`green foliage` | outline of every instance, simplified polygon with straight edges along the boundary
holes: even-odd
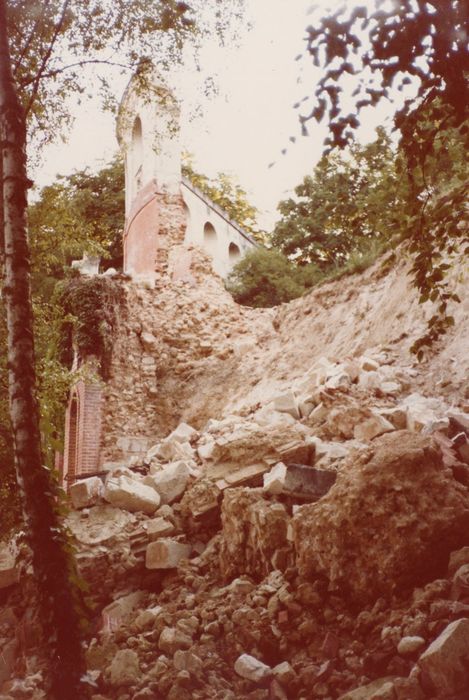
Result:
[[[60,284],[58,289],[57,304],[62,322],[60,328],[59,354],[61,362],[70,368],[73,357],[73,351],[75,346],[81,360],[91,357],[98,358],[101,374],[106,380],[109,376],[113,345],[114,332],[118,325],[119,315],[124,308],[124,292],[122,286],[114,280],[106,277],[93,277],[89,278],[76,278]]]
[[[467,150],[469,130],[468,117],[467,48],[467,4],[462,0],[432,0],[416,3],[411,0],[388,4],[378,0],[375,8],[344,6],[334,13],[317,17],[308,30],[307,50],[323,73],[314,92],[314,104],[310,114],[300,117],[304,130],[308,119],[327,122],[329,135],[325,143],[327,153],[336,146],[343,147],[353,141],[362,109],[376,105],[384,98],[394,101],[396,91],[411,85],[417,96],[405,100],[395,113],[394,124],[400,135],[400,150],[402,157],[401,179],[406,182],[406,193],[400,209],[398,228],[413,256],[413,278],[422,302],[429,299],[435,302],[437,310],[430,320],[427,332],[412,348],[422,358],[424,348],[430,346],[454,322],[447,312],[449,302],[457,300],[445,280],[453,253],[464,250],[468,243],[466,195],[467,169],[460,150]],[[343,92],[352,84],[355,88],[350,100],[343,100]],[[459,164],[458,182],[454,181],[454,162]]]
[[[353,250],[367,247],[367,241],[388,241],[395,232],[400,203],[402,196],[396,166],[396,159],[387,136],[383,129],[378,129],[376,141],[365,146],[353,145],[346,154],[333,153],[323,157],[315,169],[312,176],[307,176],[295,190],[296,197],[280,202],[278,209],[282,216],[271,237],[271,243],[296,262],[303,264],[314,263],[324,270],[345,264]]]
[[[105,266],[122,267],[122,237],[124,225],[124,169],[121,157],[115,157],[112,162],[94,174],[86,169],[65,177],[60,175],[55,183],[42,189],[38,201],[29,207],[29,230],[34,279],[37,286],[44,286],[47,278],[61,278],[72,259],[81,258],[83,253],[107,257]]]
[[[321,274],[315,265],[309,265],[302,267],[295,266],[290,260],[279,251],[265,248],[260,248],[248,252],[234,267],[226,281],[226,288],[238,303],[254,307],[271,307],[289,301],[302,295],[321,278]]]
[[[226,212],[233,221],[260,242],[264,242],[265,235],[260,229],[257,223],[258,210],[248,202],[246,193],[233,176],[222,172],[212,179],[196,171],[194,167],[190,156],[186,155],[182,168],[182,173],[193,185],[199,189]]]

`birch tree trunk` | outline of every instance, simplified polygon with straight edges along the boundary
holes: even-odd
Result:
[[[12,75],[7,31],[6,0],[0,0],[0,142],[2,163],[0,169],[2,198],[0,228],[1,250],[4,261],[3,296],[6,309],[8,334],[9,398],[15,449],[17,478],[22,501],[26,534],[33,553],[33,569],[38,592],[39,610],[43,632],[44,650],[48,660],[48,697],[58,700],[81,700],[88,696],[80,680],[83,670],[83,653],[80,638],[79,592],[73,573],[73,561],[57,508],[58,489],[51,473],[44,466],[42,458],[35,370],[33,322],[30,288],[30,267],[27,231],[27,191],[30,184],[26,174],[26,158],[25,154],[26,134],[23,110],[17,96]]]

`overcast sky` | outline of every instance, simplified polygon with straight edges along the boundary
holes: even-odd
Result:
[[[269,229],[277,216],[276,207],[279,200],[289,195],[291,191],[314,166],[320,155],[324,131],[311,123],[309,137],[301,137],[297,110],[293,109],[293,103],[312,92],[316,75],[307,57],[295,62],[295,57],[305,52],[305,28],[310,20],[307,14],[312,0],[248,0],[252,30],[246,33],[240,46],[232,48],[218,48],[208,42],[202,56],[207,72],[215,73],[219,89],[218,97],[202,102],[203,117],[190,118],[198,98],[197,87],[201,78],[190,63],[184,69],[183,76],[176,80],[178,96],[182,104],[182,138],[184,148],[194,154],[197,168],[209,176],[219,171],[232,172],[248,192],[252,201],[260,210],[262,223]],[[111,114],[102,112],[97,102],[90,102],[75,109],[75,124],[67,143],[53,145],[47,149],[43,165],[35,173],[36,182],[41,186],[52,182],[58,173],[65,174],[88,166],[94,170],[105,164],[117,150],[114,121]],[[371,140],[375,126],[384,118],[376,114],[365,119],[364,140]],[[116,82],[116,90],[122,92],[126,82]],[[318,4],[326,10],[332,3],[324,0]],[[290,137],[296,137],[296,143],[289,142]],[[286,156],[280,153],[287,146]]]

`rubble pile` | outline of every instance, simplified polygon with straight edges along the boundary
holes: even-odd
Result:
[[[226,297],[214,277],[205,275],[202,262],[193,282],[168,284],[166,289],[129,288],[135,309],[117,346],[113,380],[108,388],[111,405],[106,440],[109,460],[102,475],[78,480],[69,490],[73,509],[66,520],[74,538],[79,568],[95,605],[94,626],[87,643],[88,677],[94,688],[92,700],[311,700],[465,700],[469,691],[469,404],[456,370],[451,387],[428,373],[439,365],[448,345],[456,349],[459,329],[425,366],[414,364],[407,352],[409,341],[391,343],[399,307],[389,288],[397,273],[366,272],[361,286],[346,282],[328,298],[322,290],[275,310],[241,309]],[[4,667],[0,666],[0,699],[43,698],[39,654],[25,651],[16,621],[26,613],[18,601],[19,576],[14,551],[0,554],[0,636]],[[355,310],[385,298],[392,319],[376,333],[382,341],[364,345],[373,336],[367,320],[360,327]],[[339,320],[349,314],[356,325],[347,335]],[[324,312],[339,326],[319,328]],[[304,333],[305,322],[315,329],[315,337]],[[315,315],[320,298],[324,308]]]

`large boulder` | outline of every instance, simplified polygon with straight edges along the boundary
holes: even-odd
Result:
[[[160,504],[160,496],[153,488],[123,475],[118,477],[109,478],[106,483],[104,493],[104,497],[108,502],[117,507],[133,512],[141,511],[149,515],[153,514]]]
[[[185,461],[179,461],[167,465],[159,471],[145,477],[144,483],[156,490],[160,497],[162,504],[171,504],[182,496],[186,489],[190,476],[190,470]]]
[[[261,578],[273,570],[284,570],[290,562],[291,547],[287,537],[288,525],[290,518],[285,506],[281,503],[271,502],[265,499],[262,489],[236,488],[225,491],[224,495],[221,518],[223,527],[220,551],[220,566],[223,575],[227,581],[240,574],[248,574],[257,578]]]
[[[469,491],[454,479],[451,471],[443,466],[441,454],[429,437],[406,431],[397,431],[377,438],[369,448],[344,460],[335,485],[318,503],[301,507],[292,522],[297,561],[301,576],[310,577],[320,574],[328,577],[331,588],[341,590],[357,602],[364,602],[429,580],[444,573],[452,551],[469,542]]]
[[[70,486],[70,497],[74,508],[79,509],[94,505],[101,499],[104,489],[103,482],[99,477],[94,476],[76,482]]]
[[[462,691],[467,691],[469,687],[469,618],[463,618],[450,623],[421,656],[418,662],[423,674],[422,682],[428,691],[442,698],[452,696]]]

